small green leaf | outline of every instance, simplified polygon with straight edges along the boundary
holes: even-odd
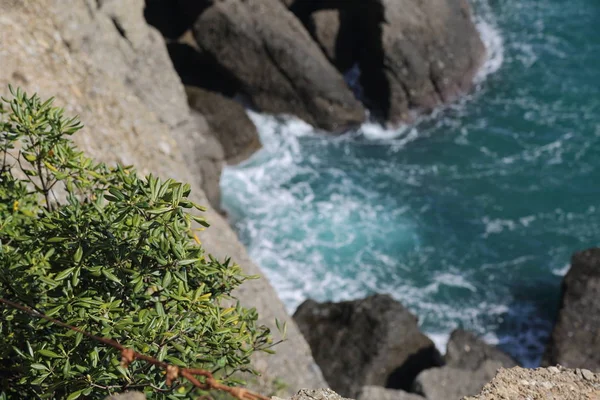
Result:
[[[45,349],[41,349],[37,352],[43,356],[53,358],[61,358],[61,356],[54,352],[50,350]]]
[[[176,263],[180,266],[183,266],[195,263],[201,260],[199,258],[195,258],[193,259],[186,259],[180,260]]]
[[[48,316],[53,316],[57,314],[64,306],[65,305],[59,305],[47,311],[46,314]]]
[[[78,247],[74,254],[74,259],[75,263],[79,263],[81,261],[83,254],[83,248],[80,246],[78,246]]]
[[[68,238],[62,237],[52,237],[46,240],[48,241],[46,242],[51,243],[58,243],[63,242],[69,240]]]
[[[156,302],[155,304],[155,308],[157,313],[159,316],[164,318],[166,314],[165,313],[163,306],[161,302]]]
[[[102,274],[107,278],[112,281],[122,285],[122,284],[118,277],[113,274],[106,269],[102,269]]]
[[[74,271],[76,267],[70,267],[57,274],[54,279],[58,281],[65,279],[70,276],[73,271]]]
[[[86,390],[84,389],[80,389],[82,390],[79,390],[70,394],[69,395],[66,399],[67,400],[74,400],[80,397],[82,393]]]
[[[120,201],[124,200],[125,198],[124,194],[114,187],[110,187],[108,190],[110,193]]]

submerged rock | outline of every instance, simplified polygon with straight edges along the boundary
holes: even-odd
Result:
[[[271,113],[292,114],[318,127],[331,131],[340,131],[361,124],[365,118],[365,110],[346,85],[342,76],[328,61],[301,23],[285,7],[279,0],[257,0],[249,1],[225,0],[214,3],[200,14],[193,27],[194,36],[200,49],[210,54],[218,63],[241,83],[241,90],[259,110]]]
[[[542,362],[544,366],[559,364],[567,367],[578,368],[585,368],[595,371],[600,371],[600,248],[592,248],[572,255],[571,267],[563,280],[562,286],[561,305],[556,324]]]
[[[375,295],[365,299],[335,303],[319,303],[309,300],[303,303],[295,313],[294,318],[311,347],[315,359],[321,368],[326,379],[333,389],[344,395],[356,397],[364,386],[374,385],[409,390],[415,377],[423,370],[441,365],[441,356],[430,339],[419,331],[416,317],[399,303],[387,295]]]

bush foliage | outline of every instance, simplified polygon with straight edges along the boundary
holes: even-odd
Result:
[[[10,88],[12,99],[2,99],[0,110],[0,296],[18,302],[94,334],[114,339],[126,346],[179,366],[209,369],[227,383],[232,383],[231,373],[249,368],[249,357],[254,351],[268,348],[271,341],[268,329],[256,324],[256,310],[243,308],[230,297],[231,291],[248,278],[229,259],[222,262],[206,254],[194,232],[194,227],[208,224],[197,212],[204,209],[189,199],[190,186],[173,180],[161,180],[155,176],[140,177],[132,167],[110,167],[92,160],[76,149],[69,137],[83,127],[76,118],[66,118],[61,109],[52,107],[52,99],[42,102],[37,95],[29,96],[20,90]],[[135,362],[126,370],[119,365],[120,353],[79,335],[7,307],[0,307],[0,399],[34,398],[99,399],[110,393],[132,389],[143,390],[154,399],[187,397],[193,388],[183,382],[171,388],[166,387],[163,371],[142,362]]]

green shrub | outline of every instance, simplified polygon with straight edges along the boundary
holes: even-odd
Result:
[[[239,267],[228,260],[221,262],[205,253],[194,231],[196,224],[208,226],[203,218],[190,212],[204,210],[189,199],[190,185],[149,176],[142,179],[132,167],[109,167],[84,156],[67,137],[82,128],[77,118],[65,119],[62,109],[52,108],[52,99],[42,103],[37,94],[29,97],[21,91],[10,88],[13,99],[2,99],[0,113],[0,296],[26,305],[91,333],[114,339],[126,346],[176,365],[211,370],[226,383],[232,384],[231,373],[249,368],[249,357],[254,351],[268,348],[271,341],[267,328],[256,325],[257,315],[254,309],[243,309],[229,294],[248,277],[242,275]],[[143,390],[154,399],[186,397],[194,389],[188,383],[166,387],[163,371],[138,360],[126,370],[121,367],[119,352],[47,322],[5,307],[0,307],[0,399],[38,398],[99,399],[110,393],[131,389]]]

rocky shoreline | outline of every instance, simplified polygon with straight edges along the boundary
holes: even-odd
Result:
[[[395,124],[412,120],[417,113],[426,112],[468,90],[485,52],[471,19],[466,1],[378,1],[224,0],[220,1],[112,0],[0,0],[0,92],[4,95],[9,82],[46,97],[54,96],[69,113],[79,114],[88,127],[74,140],[87,154],[103,162],[134,164],[141,171],[193,183],[196,202],[210,205],[206,215],[212,226],[200,237],[208,251],[218,257],[231,257],[250,274],[263,276],[220,213],[219,177],[224,164],[242,161],[260,147],[259,136],[239,101],[263,112],[293,114],[318,127],[336,133],[363,123],[368,112],[383,123]],[[320,305],[310,301],[299,309],[293,322],[266,278],[245,283],[236,295],[245,306],[256,307],[262,322],[274,328],[275,319],[288,322],[287,340],[278,346],[276,356],[256,355],[253,366],[263,375],[250,384],[261,392],[271,393],[278,378],[287,383],[281,394],[291,395],[301,388],[330,387],[359,399],[434,399],[473,394],[502,367],[514,367],[514,360],[464,331],[455,331],[444,358],[418,329],[415,316],[387,296],[377,296],[361,301]],[[598,375],[580,371],[600,371],[600,304],[600,248],[576,254],[563,284],[562,307],[543,365],[560,364],[580,370],[579,394],[598,393]],[[352,68],[360,69],[360,91],[349,87],[342,75]],[[495,378],[506,381],[531,373],[525,370],[510,369]],[[479,398],[489,398],[497,386],[491,383]],[[573,377],[574,371],[559,369],[559,376]],[[360,326],[370,329],[363,333],[356,331]],[[538,386],[522,384],[532,391]]]

